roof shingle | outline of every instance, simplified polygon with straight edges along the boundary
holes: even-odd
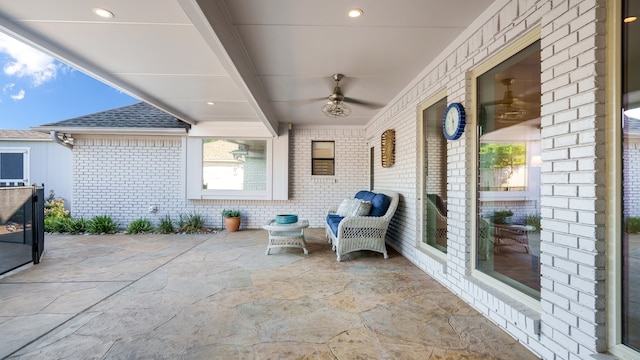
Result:
[[[135,104],[113,109],[82,116],[57,122],[45,124],[38,127],[39,128],[49,127],[54,128],[82,127],[89,128],[142,128],[189,129],[190,125],[144,102],[140,102]]]
[[[46,133],[36,131],[28,130],[0,130],[0,139],[50,139],[50,135]]]

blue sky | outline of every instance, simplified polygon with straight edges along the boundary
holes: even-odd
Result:
[[[63,120],[131,104],[139,101],[59,61],[0,32],[0,129],[11,129],[22,130],[30,127]]]

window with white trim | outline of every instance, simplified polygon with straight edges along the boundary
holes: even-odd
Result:
[[[335,141],[312,141],[312,175],[335,175]]]
[[[288,200],[288,135],[285,133],[276,138],[260,139],[201,137],[186,138],[186,190],[188,199],[227,199],[250,200]]]
[[[420,246],[426,249],[433,249],[442,254],[446,254],[447,250],[447,147],[447,141],[443,134],[442,123],[447,104],[446,90],[419,106],[418,115],[422,130],[421,146],[422,150],[422,192],[421,196],[422,202],[422,233]]]
[[[640,45],[637,40],[640,35],[640,24],[637,20],[629,22],[625,20],[622,24],[622,127],[622,147],[621,151],[622,165],[621,183],[622,187],[622,217],[621,286],[621,343],[637,351],[640,350],[640,299],[638,295],[640,288],[640,210],[640,198],[637,186],[640,164],[640,72],[638,65],[640,50]],[[623,1],[623,19],[638,15],[640,8],[640,1]]]
[[[23,186],[29,183],[29,148],[0,148],[0,187],[19,186]]]
[[[477,195],[476,263],[475,269],[491,278],[518,290],[536,300],[540,299],[540,225],[541,211],[540,207],[541,125],[540,111],[541,107],[541,55],[540,40],[527,44],[518,43],[497,56],[496,61],[489,61],[491,66],[476,73],[475,83],[478,120],[477,133]]]
[[[261,140],[207,139],[203,139],[203,157],[202,161],[203,181],[203,189],[212,190],[266,190],[266,180],[267,140]]]

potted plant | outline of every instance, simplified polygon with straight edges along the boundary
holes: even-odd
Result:
[[[513,212],[510,210],[501,210],[499,211],[495,211],[494,214],[493,219],[494,217],[494,223],[499,224],[511,224],[512,220]]]
[[[229,210],[225,209],[221,212],[224,219],[225,229],[229,232],[234,232],[238,230],[240,226],[241,220],[241,213],[237,210]]]

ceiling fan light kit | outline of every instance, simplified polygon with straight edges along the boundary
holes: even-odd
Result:
[[[331,117],[345,117],[351,114],[351,108],[343,103],[344,97],[342,94],[339,85],[339,81],[345,76],[342,74],[334,74],[332,77],[336,84],[334,91],[328,98],[329,101],[323,106],[321,110],[326,116]]]
[[[527,110],[521,108],[516,105],[516,99],[513,95],[511,87],[515,82],[515,78],[506,78],[499,81],[506,86],[506,90],[504,94],[502,100],[497,101],[497,105],[501,108],[498,109],[496,117],[501,120],[506,121],[514,121],[519,120],[527,116]]]
[[[328,101],[321,109],[324,114],[329,117],[344,117],[351,114],[351,108],[344,102],[347,102],[373,109],[378,109],[384,105],[373,102],[356,99],[350,97],[346,97],[342,94],[339,83],[344,78],[344,74],[333,74],[332,77],[336,84],[331,95],[328,97]]]
[[[523,118],[527,115],[527,111],[523,109],[516,109],[512,110],[508,110],[504,112],[497,115],[497,118],[501,120],[507,120],[505,121],[514,120],[519,120]]]
[[[351,108],[346,104],[341,101],[335,100],[330,100],[321,109],[324,114],[328,117],[345,117],[351,114]]]

